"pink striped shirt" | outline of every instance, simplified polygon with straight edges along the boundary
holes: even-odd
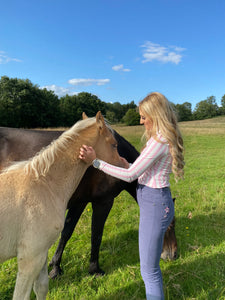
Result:
[[[161,188],[169,186],[169,178],[171,171],[172,162],[172,158],[169,149],[169,145],[166,140],[162,135],[158,134],[157,137],[160,141],[156,141],[154,138],[150,138],[140,155],[135,161],[128,169],[117,167],[100,160],[100,164],[99,169],[108,174],[119,179],[129,182],[131,182],[137,179],[139,183],[148,186],[152,188]]]

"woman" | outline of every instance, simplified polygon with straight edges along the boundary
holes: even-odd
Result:
[[[137,197],[140,210],[139,237],[139,247],[141,274],[145,284],[146,294],[147,300],[164,300],[162,275],[159,264],[163,245],[164,235],[174,216],[174,206],[170,191],[169,177],[171,172],[173,172],[176,180],[183,177],[183,169],[184,165],[183,154],[183,141],[177,123],[176,117],[167,99],[161,94],[157,92],[153,92],[143,99],[139,104],[140,124],[144,124],[145,128],[144,136],[146,140],[146,144],[140,155],[133,164],[129,164],[125,159],[121,157],[124,168],[117,167],[97,159],[93,149],[85,145],[80,149],[80,159],[89,164],[110,175],[125,181],[130,182],[138,178]]]

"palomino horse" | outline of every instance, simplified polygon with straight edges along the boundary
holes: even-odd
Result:
[[[1,221],[0,234],[0,263],[17,255],[18,266],[18,270],[13,300],[26,300],[30,298],[30,294],[33,286],[37,299],[40,300],[46,299],[48,288],[47,255],[49,248],[56,240],[63,227],[65,218],[65,214],[68,202],[78,185],[88,166],[78,158],[79,150],[82,144],[92,145],[96,151],[98,157],[108,161],[113,164],[120,165],[121,163],[117,149],[117,143],[110,130],[105,124],[104,119],[99,111],[94,118],[88,118],[77,123],[70,129],[62,134],[58,139],[53,142],[30,160],[12,164],[0,174],[0,217]]]
[[[91,254],[89,272],[91,274],[104,274],[104,272],[99,266],[99,252],[105,223],[114,202],[114,198],[124,189],[136,200],[136,182],[130,183],[118,180],[89,166],[78,187],[68,203],[68,210],[64,226],[56,252],[51,262],[52,268],[49,276],[53,278],[62,273],[60,265],[63,252],[66,245],[71,236],[78,221],[88,202],[92,202],[92,224],[91,247]],[[6,166],[12,161],[16,161],[25,160],[36,154],[42,147],[46,146],[61,135],[63,131],[30,130],[2,127],[0,127],[0,169]],[[162,256],[163,260],[167,258],[172,259],[176,258],[177,252],[177,244],[175,232],[175,225],[174,220],[170,225],[165,235]],[[133,162],[139,155],[138,151],[125,139],[113,129],[113,134],[117,141],[119,154],[124,157],[130,162]]]

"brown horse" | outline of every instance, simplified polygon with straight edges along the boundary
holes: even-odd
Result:
[[[57,139],[30,160],[12,164],[0,174],[0,217],[1,221],[0,230],[0,262],[2,262],[16,256],[18,263],[18,270],[13,300],[29,300],[32,286],[38,300],[45,300],[48,290],[48,283],[47,260],[48,250],[56,240],[63,227],[65,218],[65,214],[68,202],[78,185],[88,166],[78,158],[79,150],[82,144],[87,144],[93,146],[98,156],[108,161],[113,164],[120,165],[121,163],[117,149],[117,143],[110,130],[106,125],[100,112],[98,112],[95,118],[90,118],[77,122],[72,128],[65,132]]]
[[[52,269],[49,276],[53,278],[62,273],[60,265],[64,249],[74,230],[78,221],[88,202],[92,203],[92,223],[91,246],[91,252],[89,274],[104,274],[104,272],[99,266],[99,252],[105,223],[114,202],[114,198],[118,196],[121,191],[126,190],[136,201],[136,182],[129,183],[119,180],[100,172],[92,167],[89,167],[75,192],[72,196],[68,204],[68,210],[64,226],[57,249],[54,256],[51,261]],[[47,130],[30,130],[2,127],[0,127],[0,169],[6,166],[12,161],[18,161],[25,160],[36,154],[42,147],[46,146],[61,135],[63,131]],[[174,219],[167,231],[165,236],[162,257],[164,259],[175,259],[177,254],[177,244],[175,232],[175,226]],[[124,157],[130,162],[133,162],[139,155],[138,151],[125,139],[113,129],[113,135],[117,141],[119,154]]]

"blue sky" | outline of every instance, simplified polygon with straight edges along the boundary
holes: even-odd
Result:
[[[8,0],[1,3],[0,18],[0,76],[8,76],[14,78],[29,79],[34,84],[51,89],[60,96],[67,94],[71,95],[84,91],[97,95],[103,102],[118,102],[125,104],[135,100],[136,104],[150,92],[159,91],[175,104],[179,103],[190,102],[193,110],[197,103],[213,95],[219,105],[222,97],[225,93],[225,0],[219,0],[72,0],[54,0],[23,1]]]

